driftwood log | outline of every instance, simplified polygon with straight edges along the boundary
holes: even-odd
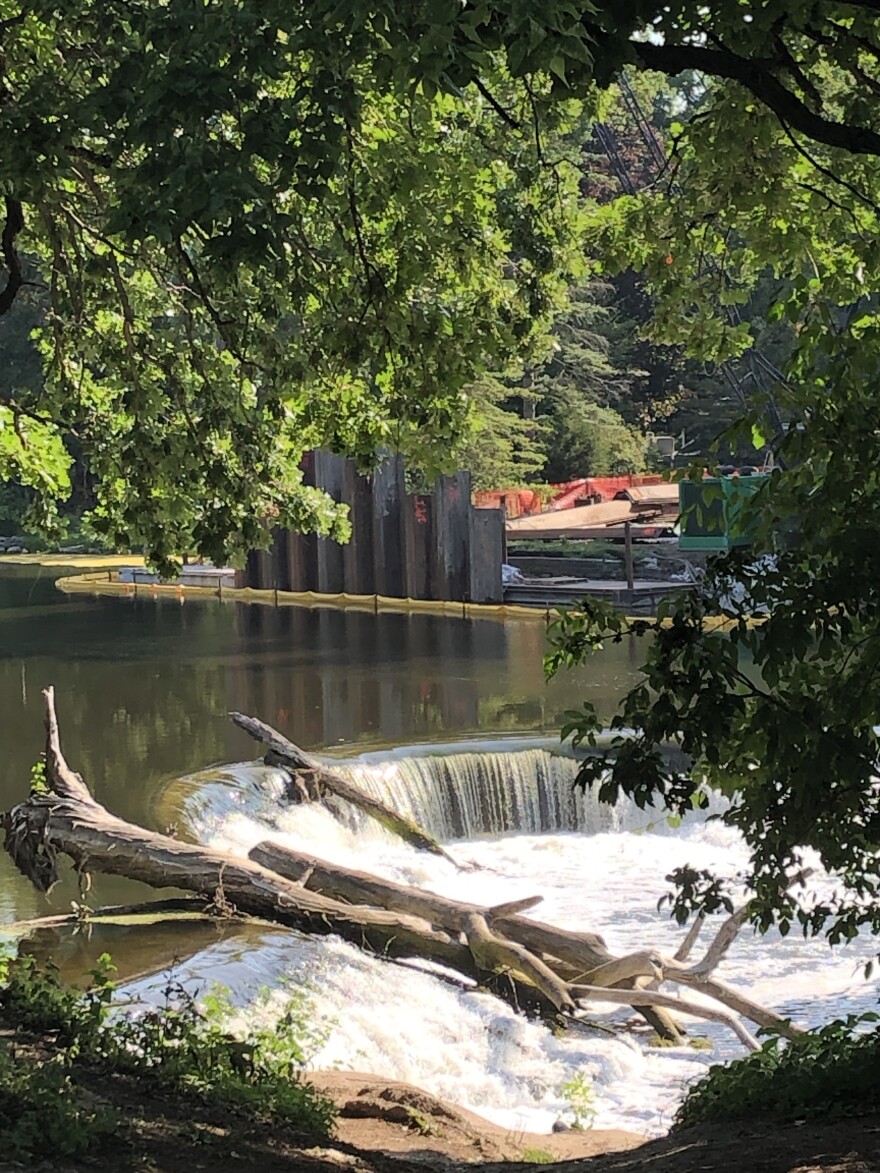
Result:
[[[687,964],[701,926],[695,926],[672,958],[650,949],[617,958],[597,934],[560,929],[522,915],[541,900],[539,896],[486,908],[337,866],[271,843],[260,843],[244,858],[158,834],[118,818],[95,801],[82,778],[69,767],[62,752],[52,688],[46,689],[46,785],[2,816],[8,854],[38,889],[47,893],[58,878],[57,856],[67,855],[79,871],[123,875],[157,888],[179,888],[199,895],[214,915],[259,917],[310,934],[333,934],[389,960],[416,959],[440,963],[469,982],[482,984],[517,1007],[551,1011],[558,1020],[578,1020],[595,1001],[634,1006],[664,1036],[678,1041],[680,1029],[672,1011],[726,1024],[750,1050],[758,1045],[741,1018],[791,1036],[800,1029],[713,976],[747,916],[747,908],[729,915],[699,961]],[[309,771],[319,786],[375,815],[386,825],[404,823],[411,843],[429,850],[443,850],[419,828],[341,779],[263,723],[236,713],[232,718],[264,743],[293,771]],[[659,990],[665,982],[711,999],[711,1004]]]

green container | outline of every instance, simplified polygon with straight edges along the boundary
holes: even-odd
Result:
[[[706,478],[701,482],[683,481],[679,482],[680,532],[679,545],[681,549],[702,550],[726,550],[750,545],[753,537],[740,521],[744,505],[751,498],[767,478],[763,475]]]

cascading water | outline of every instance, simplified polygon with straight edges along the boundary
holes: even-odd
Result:
[[[736,832],[695,812],[674,828],[657,812],[640,810],[627,801],[610,808],[571,789],[578,763],[553,750],[553,743],[496,742],[365,755],[332,765],[445,840],[455,858],[479,862],[483,870],[462,872],[444,859],[414,851],[359,814],[337,818],[323,806],[289,804],[284,773],[256,764],[235,765],[181,780],[166,792],[159,820],[177,822],[200,840],[242,855],[266,838],[348,866],[486,905],[538,894],[544,899],[536,914],[549,923],[601,932],[616,953],[652,946],[673,953],[682,932],[656,910],[672,869],[686,863],[734,875],[747,859]],[[585,1072],[595,1085],[599,1127],[627,1127],[647,1133],[664,1130],[687,1082],[707,1063],[741,1053],[726,1029],[701,1022],[696,1030],[712,1040],[712,1052],[648,1048],[626,1036],[554,1036],[540,1024],[526,1022],[501,1003],[482,994],[453,989],[427,973],[398,968],[333,939],[309,940],[273,933],[255,950],[227,942],[196,955],[182,970],[192,983],[205,985],[207,976],[228,984],[243,1003],[265,982],[279,988],[286,977],[308,989],[318,1016],[331,1024],[329,1039],[314,1059],[314,1067],[339,1067],[408,1080],[515,1130],[547,1131],[565,1108],[561,1087],[575,1072]],[[875,995],[861,979],[861,966],[876,951],[872,940],[854,942],[845,953],[830,951],[823,942],[743,935],[725,961],[721,976],[809,1026],[840,1014],[872,1009]]]
[[[559,751],[558,743],[501,742],[425,748],[420,752],[368,753],[349,761],[331,761],[332,768],[372,796],[379,798],[419,824],[439,841],[471,840],[500,835],[563,832],[593,833],[658,828],[664,820],[623,799],[614,806],[600,802],[595,794],[575,786],[578,759]],[[245,809],[269,827],[284,826],[285,831],[325,818],[326,810],[287,804],[284,772],[257,764],[245,763],[192,776],[166,791],[164,800],[175,804],[174,816],[201,833],[211,821]],[[337,822],[363,840],[378,837],[395,841],[373,821],[350,805],[329,800]]]
[[[535,834],[557,831],[594,831],[611,828],[615,811],[574,786],[578,763],[571,758],[539,747],[512,753],[503,751],[461,752],[443,755],[409,756],[378,762],[367,761],[346,766],[343,772],[367,793],[390,802],[441,841],[473,839],[513,832]]]

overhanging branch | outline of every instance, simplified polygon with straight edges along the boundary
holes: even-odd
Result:
[[[7,272],[6,285],[0,293],[0,316],[6,314],[11,308],[18,292],[24,282],[21,261],[15,245],[16,238],[25,225],[22,203],[8,195],[5,199],[5,221],[0,242],[0,249]]]
[[[880,134],[870,128],[837,122],[823,117],[812,110],[778,79],[769,62],[751,60],[729,51],[685,44],[661,44],[649,42],[631,42],[631,50],[636,63],[642,68],[673,75],[689,70],[697,70],[708,75],[738,82],[746,88],[788,126],[815,141],[855,154],[880,156]]]

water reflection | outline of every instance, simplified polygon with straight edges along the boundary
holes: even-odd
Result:
[[[637,668],[626,644],[610,646],[584,671],[545,685],[542,664],[546,633],[542,622],[519,620],[505,622],[414,614],[381,614],[187,600],[64,595],[54,587],[55,572],[0,566],[0,807],[5,808],[23,795],[42,741],[41,687],[56,685],[65,752],[104,804],[125,817],[155,825],[155,800],[168,780],[215,763],[252,758],[255,746],[227,720],[229,708],[259,714],[311,749],[347,744],[393,744],[505,731],[555,731],[563,711],[587,696],[607,715]],[[0,918],[34,915],[44,904],[2,858],[0,865]],[[95,883],[99,899],[132,900],[142,895],[138,886],[101,878]],[[57,908],[77,895],[72,885],[64,885],[50,903]]]
[[[279,610],[251,606],[235,609],[235,625],[242,652],[242,668],[230,676],[232,706],[260,713],[273,723],[296,730],[300,740],[314,746],[370,740],[394,743],[428,735],[513,727],[541,727],[546,721],[541,670],[542,626],[535,624],[510,625],[427,615],[381,614],[286,608]]]
[[[174,972],[189,959],[224,942],[251,951],[267,940],[282,940],[290,936],[287,930],[266,928],[245,922],[223,921],[174,920],[126,925],[95,924],[79,927],[64,926],[40,928],[21,940],[20,952],[57,965],[62,981],[81,984],[102,953],[109,953],[116,967],[113,979],[120,983],[130,983],[149,975]]]

